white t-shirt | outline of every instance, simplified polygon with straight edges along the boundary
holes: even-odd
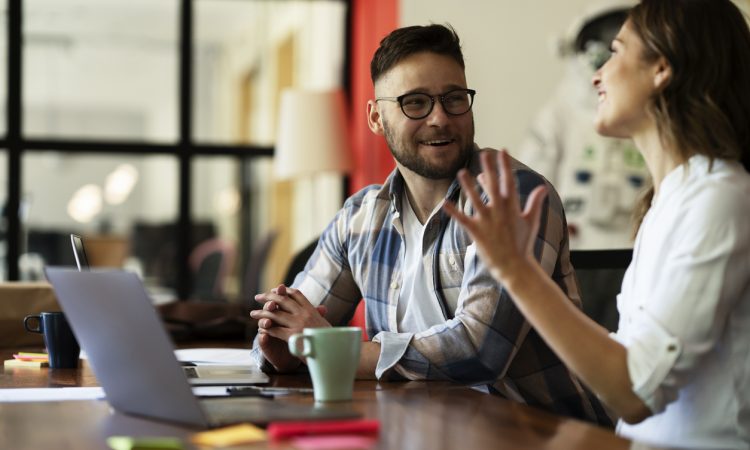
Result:
[[[397,307],[398,332],[418,333],[447,320],[442,311],[428,275],[433,273],[431,268],[425,268],[423,256],[423,239],[426,226],[420,223],[409,202],[405,189],[402,198],[402,220],[404,244],[404,257],[402,286]]]
[[[750,176],[739,163],[715,160],[710,171],[708,158],[695,156],[665,177],[636,238],[633,259],[625,275],[618,301],[620,320],[618,332],[612,336],[628,348],[628,367],[635,393],[655,412],[653,416],[636,425],[618,424],[617,432],[634,440],[654,445],[694,448],[750,448]]]

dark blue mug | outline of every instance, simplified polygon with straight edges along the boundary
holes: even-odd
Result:
[[[37,315],[29,315],[24,318],[24,326],[26,330],[30,332],[39,333],[43,335],[49,358],[49,368],[77,368],[80,354],[80,347],[76,338],[71,329],[67,320],[62,312],[43,312]],[[32,326],[35,321],[37,326]]]

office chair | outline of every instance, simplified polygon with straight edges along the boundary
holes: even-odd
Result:
[[[193,298],[203,300],[224,300],[224,284],[233,267],[236,250],[231,244],[218,238],[211,238],[201,243],[193,249],[189,258],[189,263],[193,273]]]
[[[244,277],[240,300],[249,306],[253,304],[255,295],[263,291],[262,278],[268,261],[268,257],[279,234],[278,230],[270,230],[258,240],[251,250],[248,259],[247,266]]]
[[[632,249],[618,249],[616,250],[574,250],[570,252],[572,264],[575,270],[580,289],[584,312],[595,321],[610,331],[616,331],[618,326],[619,314],[617,310],[616,297],[620,290],[624,274],[632,258]]]
[[[289,264],[284,280],[284,283],[287,287],[292,285],[297,274],[303,270],[307,262],[314,252],[318,243],[318,239],[317,237],[297,253]]]

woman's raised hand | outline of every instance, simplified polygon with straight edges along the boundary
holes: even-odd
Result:
[[[494,278],[503,283],[525,268],[527,263],[533,260],[533,247],[538,230],[543,202],[548,191],[545,186],[537,186],[529,196],[523,211],[521,209],[512,171],[510,158],[506,151],[502,149],[494,159],[494,152],[485,152],[481,154],[482,172],[478,178],[479,183],[488,197],[487,205],[483,203],[471,176],[465,168],[459,172],[458,179],[466,196],[470,201],[474,209],[473,215],[468,215],[457,209],[453,203],[444,204],[444,210],[464,227],[473,239],[478,251]]]

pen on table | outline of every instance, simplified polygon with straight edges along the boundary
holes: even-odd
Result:
[[[273,397],[280,395],[305,394],[313,394],[313,388],[278,387],[268,386],[232,386],[227,388],[227,393],[230,395],[236,395],[240,396],[243,395],[256,396],[260,393]]]
[[[256,389],[251,389],[247,387],[227,387],[226,391],[229,396],[257,397],[264,398],[269,398],[273,399],[275,396],[275,394],[266,392]]]

